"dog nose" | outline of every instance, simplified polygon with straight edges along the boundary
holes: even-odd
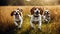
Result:
[[[38,11],[37,10],[37,12],[38,12]]]
[[[36,11],[37,14],[40,12]]]
[[[47,13],[48,15],[48,12]]]
[[[18,13],[15,14],[18,15]]]

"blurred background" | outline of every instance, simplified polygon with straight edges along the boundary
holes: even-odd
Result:
[[[6,6],[4,5],[10,6],[8,5],[15,6],[39,6],[52,5],[60,5],[60,0],[0,0],[0,5],[3,6],[1,5]]]
[[[60,34],[60,0],[0,0],[0,34]],[[51,16],[51,22],[48,24],[44,24],[43,22],[42,27],[42,32],[41,32],[38,30],[37,29],[33,30],[30,29],[30,19],[27,15],[26,17],[26,14],[30,14],[30,12],[28,11],[30,11],[32,7],[39,7],[43,9],[43,10],[47,9],[50,10]],[[15,30],[16,27],[15,27],[13,19],[13,15],[12,17],[11,14],[12,11],[17,9],[18,8],[24,9],[23,10],[24,19],[23,17],[24,21],[23,22],[22,29],[20,30]]]
[[[0,6],[0,34],[59,34],[60,32],[60,6]],[[42,29],[41,33],[38,29],[37,31],[37,26],[35,29],[31,29],[30,24],[30,18],[25,14],[30,14],[30,9],[31,11],[32,7],[39,7],[43,9],[43,12],[46,8],[47,9],[50,11],[51,16],[51,20],[49,24],[42,23],[42,27],[41,25],[42,28],[41,31]],[[13,16],[11,16],[11,13],[12,11],[18,9],[16,8],[21,8],[23,11],[23,20],[24,20],[22,25],[22,29],[18,30],[15,30],[16,28],[14,23]]]

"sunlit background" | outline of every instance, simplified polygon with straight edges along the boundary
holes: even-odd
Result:
[[[42,5],[40,6],[49,5],[60,5],[60,0],[0,0],[0,5],[17,5],[15,6],[19,5],[23,6],[21,5],[25,6],[27,5],[30,6],[36,5],[34,6],[38,5],[36,6]]]
[[[37,7],[41,7],[44,11],[46,8],[49,9],[51,15],[51,20],[49,24],[42,23],[42,26],[41,27],[43,28],[41,30],[42,30],[42,32],[40,32],[37,28],[36,29],[31,29],[31,27],[30,27],[30,18],[27,16],[27,14],[30,14],[30,11],[32,7],[34,7],[34,6],[0,6],[0,34],[60,34],[60,6],[37,6]],[[23,24],[22,24],[22,28],[18,30],[17,31],[15,25],[14,24],[13,16],[11,16],[11,13],[13,10],[16,10],[19,7],[20,8],[24,11],[22,11],[23,12]],[[36,7],[36,6],[35,6]],[[36,32],[35,32],[36,31]]]
[[[0,34],[60,34],[60,0],[0,0]],[[28,15],[25,15],[31,13],[28,11],[30,11],[32,7],[36,6],[34,7],[38,6],[36,7],[41,7],[44,11],[46,8],[50,10],[51,16],[51,22],[48,24],[44,24],[43,22],[42,27],[42,32],[40,32],[40,31],[36,29],[37,30],[31,30],[30,27],[30,18],[26,16]],[[24,19],[23,23],[22,28],[21,30],[15,30],[15,28],[16,28],[14,24],[13,17],[11,16],[11,12],[16,9],[18,8],[21,8],[23,11],[23,18],[24,16],[23,21]],[[36,32],[35,33],[35,31],[36,31]]]

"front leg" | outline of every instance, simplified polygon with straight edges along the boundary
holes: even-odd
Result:
[[[39,29],[41,30],[41,27],[42,23],[43,22],[39,21],[38,28]]]
[[[42,30],[41,29],[42,21],[42,16],[40,14],[39,19],[38,29]]]
[[[14,23],[16,26],[17,28],[18,26],[18,24],[15,20]]]
[[[23,19],[20,15],[19,20],[20,18],[20,24],[18,28],[21,28],[22,27]]]
[[[33,22],[32,24],[33,20],[33,15],[29,16],[31,17],[30,24],[33,29],[34,29]]]
[[[15,15],[13,16],[14,18],[14,23],[17,27],[18,25],[17,21],[16,23]]]
[[[34,27],[32,21],[30,21],[30,24],[33,29],[34,29]]]
[[[33,29],[34,29],[33,22],[32,24],[33,20],[33,15],[30,15],[28,14],[26,15],[30,17],[30,24]]]

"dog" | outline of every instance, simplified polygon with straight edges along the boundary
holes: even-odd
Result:
[[[37,7],[33,7],[30,12],[32,14],[27,16],[31,17],[30,18],[30,24],[33,29],[34,29],[34,27],[33,23],[36,24],[38,24],[38,29],[41,30],[42,19],[42,15],[43,11],[42,9]]]
[[[43,22],[45,23],[49,23],[51,19],[49,10],[45,10],[43,14]]]
[[[21,28],[23,21],[23,16],[22,12],[23,10],[18,8],[18,9],[13,11],[11,14],[12,17],[13,15],[14,19],[14,24],[19,28]]]

